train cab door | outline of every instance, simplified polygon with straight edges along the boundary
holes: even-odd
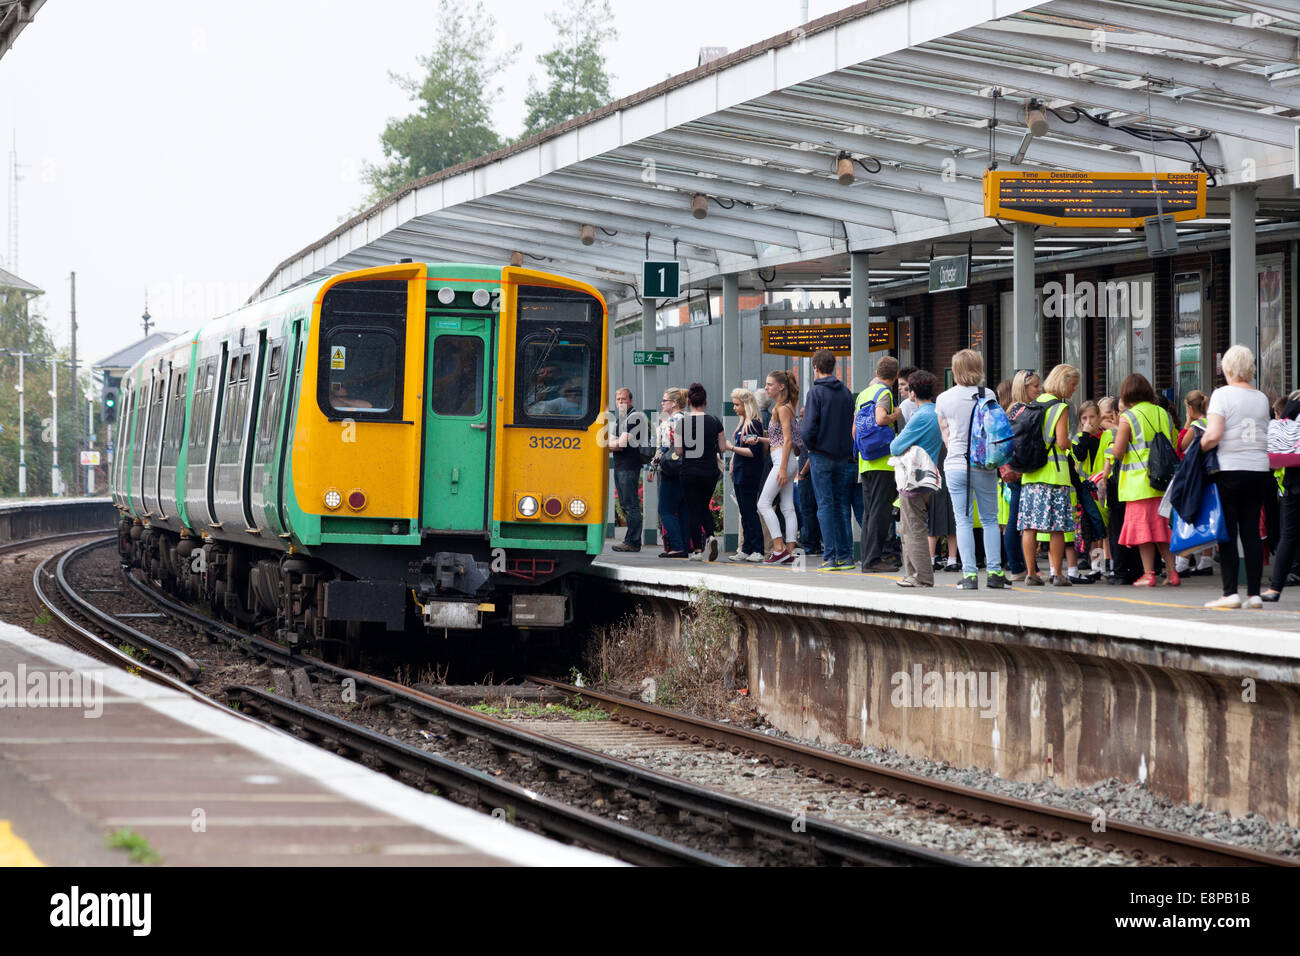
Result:
[[[488,481],[490,472],[491,390],[493,355],[493,326],[487,317],[449,313],[428,314],[424,459],[422,503],[422,527],[427,530],[480,534],[487,530]]]

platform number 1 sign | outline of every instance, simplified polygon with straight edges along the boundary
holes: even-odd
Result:
[[[680,293],[679,281],[680,265],[678,261],[664,261],[644,260],[643,265],[643,297],[659,299],[666,298],[676,298]]]

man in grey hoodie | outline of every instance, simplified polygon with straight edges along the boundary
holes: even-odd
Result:
[[[857,473],[852,440],[854,398],[834,373],[837,358],[831,351],[823,349],[814,353],[812,363],[817,376],[808,394],[801,426],[801,437],[810,454],[811,474],[817,502],[817,512],[824,545],[824,559],[818,571],[855,571],[850,516],[850,495],[856,491]]]

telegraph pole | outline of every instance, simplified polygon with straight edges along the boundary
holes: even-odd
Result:
[[[76,293],[76,275],[74,270],[70,276],[71,287],[70,304],[71,348],[70,352],[72,369],[71,382],[72,403],[71,408],[76,409],[78,404],[77,399],[78,372],[77,359],[77,330],[75,297]],[[78,472],[74,467],[74,481],[73,494],[75,495],[79,492],[77,476]]]

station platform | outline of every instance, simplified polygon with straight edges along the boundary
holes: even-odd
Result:
[[[135,845],[154,862],[172,866],[392,866],[607,865],[617,861],[553,841],[415,789],[232,712],[226,712],[0,622],[0,865],[127,866],[128,853],[107,847],[107,835],[126,830],[138,835]]]
[[[957,590],[957,574],[937,571],[933,589],[899,589],[899,573],[823,572],[755,564],[661,559],[649,547],[636,554],[606,552],[586,570],[583,595],[603,607],[648,607],[665,639],[680,633],[683,610],[701,585],[721,596],[737,617],[736,648],[747,678],[749,699],[774,727],[808,740],[878,747],[994,772],[1007,779],[1086,787],[1110,779],[1138,782],[1175,800],[1300,824],[1300,622],[1300,588],[1259,610],[1210,611],[1202,605],[1221,593],[1218,576],[1184,578],[1182,587],[1145,589],[1099,583],[1068,588],[1015,586],[1007,590],[985,590]]]

